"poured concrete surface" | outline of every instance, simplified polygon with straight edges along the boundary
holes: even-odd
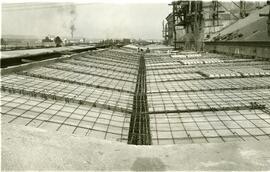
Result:
[[[79,50],[89,48],[94,48],[94,46],[69,46],[67,47],[55,47],[49,48],[33,49],[19,50],[7,51],[3,51],[2,50],[0,59],[16,58],[20,57],[31,56],[45,54],[45,55],[48,54],[58,52],[58,53],[61,52],[66,51]]]
[[[18,125],[9,124],[2,121],[2,170],[129,170],[153,170],[157,171],[164,170],[270,170],[270,141],[250,142],[219,143],[197,144],[171,145],[161,146],[140,146],[128,145],[117,142],[108,141],[51,131]]]

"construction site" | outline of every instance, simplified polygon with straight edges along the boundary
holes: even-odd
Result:
[[[1,153],[1,170],[54,170],[163,171],[180,171],[184,170],[201,171],[211,170],[248,171],[270,171],[270,32],[269,27],[270,15],[269,2],[252,2],[186,1],[174,1],[167,5],[173,8],[163,23],[164,44],[129,44],[119,47],[111,45],[88,46],[84,45],[44,49],[1,51],[1,128],[2,140]]]

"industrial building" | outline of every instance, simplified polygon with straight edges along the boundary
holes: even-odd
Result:
[[[241,11],[238,17],[229,4],[221,4],[232,11],[223,14],[220,21],[224,26],[216,26],[208,30],[198,25],[204,18],[200,13],[203,8],[213,9],[211,5],[221,6],[213,2],[206,4],[200,1],[172,1],[173,11],[166,19],[165,45],[127,45],[120,48],[111,47],[77,46],[66,48],[12,51],[2,52],[1,61],[5,63],[1,69],[1,103],[2,137],[2,170],[123,170],[127,171],[206,170],[270,170],[270,145],[270,39],[267,28],[269,5],[257,3],[258,9],[251,5],[250,11]],[[231,19],[230,15],[236,15],[238,19]],[[178,24],[183,28],[176,30]],[[235,31],[238,35],[232,36]],[[147,49],[151,52],[143,51]]]
[[[176,49],[188,50],[192,49],[192,50],[224,53],[234,55],[254,56],[256,57],[269,58],[269,49],[264,47],[269,47],[269,2],[251,2],[241,1],[237,3],[235,2],[209,1],[211,2],[203,1],[173,1],[170,5],[173,7],[172,12],[166,17],[166,22],[163,27],[163,36],[165,40],[165,44],[171,45]]]

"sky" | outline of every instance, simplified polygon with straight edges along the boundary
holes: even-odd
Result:
[[[74,37],[83,37],[91,39],[124,38],[147,39],[162,39],[162,22],[171,11],[171,7],[166,3],[145,3],[141,4],[135,3],[115,3],[111,4],[107,3],[90,3],[86,4],[62,3],[26,3],[22,4],[2,4],[2,35],[31,35],[41,37],[48,35],[71,36],[71,28],[74,27]]]

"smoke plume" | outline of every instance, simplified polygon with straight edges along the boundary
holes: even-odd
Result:
[[[60,7],[58,9],[58,15],[61,16],[61,20],[62,26],[65,31],[66,32],[70,34],[71,38],[75,37],[74,36],[74,33],[76,29],[75,23],[77,16],[76,6],[77,5],[68,3],[69,4],[64,4]]]
[[[71,19],[70,24],[69,30],[70,28],[71,37],[73,38],[75,30],[76,30],[75,23],[77,16],[76,10],[76,6],[75,5],[71,5],[70,8],[70,15]]]

